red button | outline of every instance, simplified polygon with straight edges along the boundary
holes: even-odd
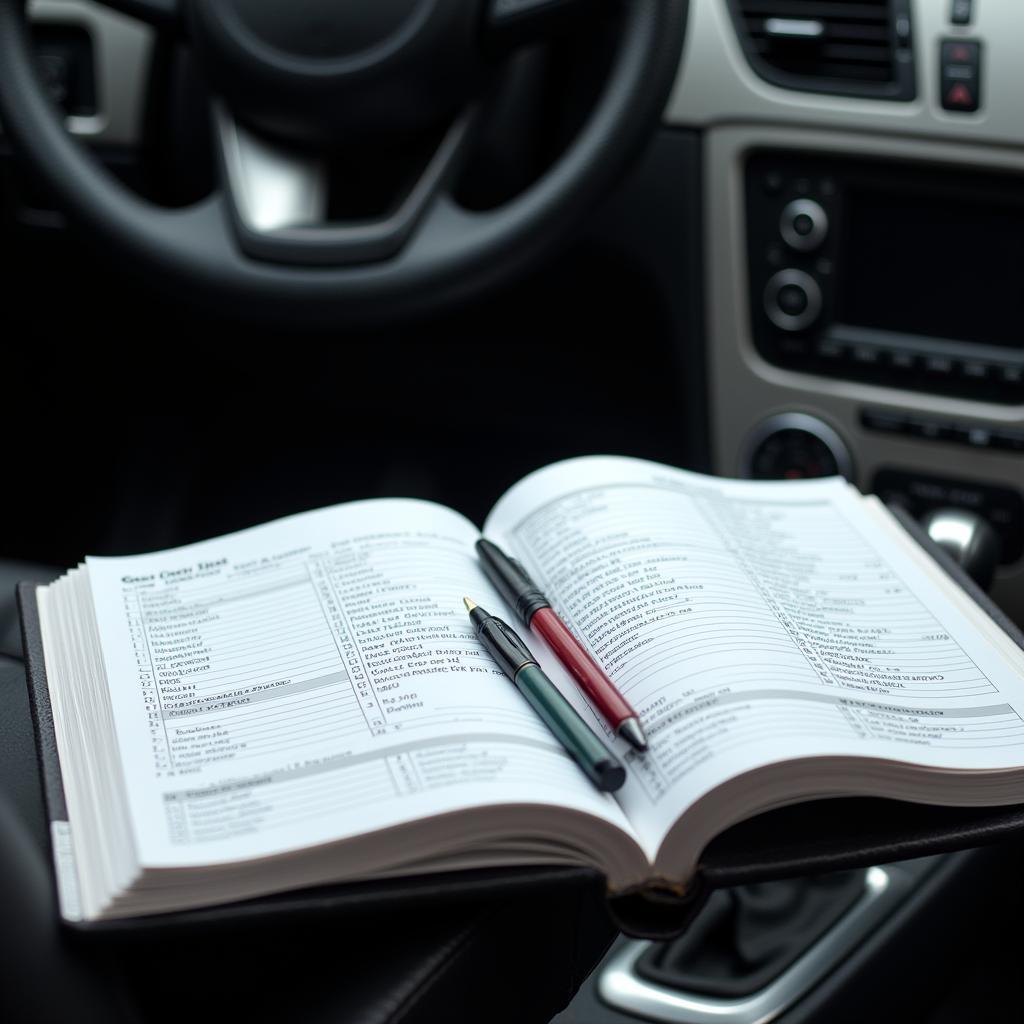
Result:
[[[946,97],[946,106],[953,107],[973,108],[975,104],[974,97],[969,88],[964,83],[956,83],[949,90]]]

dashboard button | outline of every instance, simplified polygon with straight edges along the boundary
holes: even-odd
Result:
[[[922,440],[948,442],[978,448],[989,448],[1007,452],[1024,453],[1024,429],[994,430],[980,425],[960,424],[914,416],[908,416],[887,410],[867,408],[860,411],[860,424],[868,430],[891,434],[902,434]]]
[[[805,213],[799,213],[793,220],[792,226],[795,233],[803,239],[812,234],[815,225],[813,219]]]
[[[950,65],[962,65],[977,68],[980,62],[980,44],[975,40],[952,39],[954,40],[944,40],[941,45],[941,60],[944,67]]]
[[[827,214],[820,204],[810,199],[798,199],[791,202],[783,209],[780,219],[779,229],[783,239],[791,248],[800,252],[809,252],[819,248],[827,236],[829,226]]]
[[[952,359],[942,356],[932,355],[925,358],[925,368],[928,373],[940,376],[948,376],[952,374],[954,366]]]
[[[853,361],[858,364],[863,365],[874,365],[880,362],[881,354],[881,350],[875,346],[859,344],[854,346],[853,351]]]
[[[767,283],[763,298],[765,311],[770,321],[783,331],[800,331],[810,326],[817,320],[822,308],[822,296],[820,288],[815,279],[805,272],[794,268],[778,271]]]
[[[941,43],[940,78],[941,102],[944,110],[967,113],[976,111],[980,108],[981,46],[976,40],[946,40]]]
[[[907,431],[910,425],[906,417],[893,413],[876,410],[864,410],[861,415],[861,422],[865,429],[887,433],[903,433]]]
[[[971,22],[973,13],[973,7],[972,0],[952,0],[950,20],[955,25],[966,25]]]
[[[954,429],[954,439],[959,443],[978,448],[988,448],[992,442],[992,434],[987,428],[977,427],[959,426]]]
[[[778,290],[777,303],[780,309],[787,315],[793,317],[800,317],[808,307],[808,297],[806,291],[800,286],[796,284],[787,284]]]
[[[936,421],[928,420],[922,420],[915,423],[912,431],[914,435],[926,440],[943,441],[955,441],[955,430],[951,425]]]
[[[948,79],[943,76],[943,108],[948,111],[968,112],[974,112],[978,110],[980,105],[976,84]]]
[[[898,46],[904,49],[910,49],[913,41],[911,21],[908,14],[901,14],[896,17],[895,24],[895,33]]]

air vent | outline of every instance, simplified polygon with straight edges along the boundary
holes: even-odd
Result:
[[[909,0],[731,0],[734,18],[751,66],[766,80],[791,89],[907,101],[915,96]]]

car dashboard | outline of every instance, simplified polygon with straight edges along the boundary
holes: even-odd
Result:
[[[824,466],[847,472],[861,488],[922,513],[947,504],[984,514],[1000,534],[1002,563],[994,594],[1018,620],[1024,617],[1021,486],[1024,481],[1024,302],[1021,291],[1024,142],[1020,105],[1024,74],[1017,44],[1024,30],[1024,7],[996,0],[858,4],[705,1],[693,4],[683,69],[665,115],[668,124],[699,128],[703,134],[705,288],[713,464],[723,474],[786,476],[812,473]],[[763,28],[774,12],[804,12],[789,31],[813,31],[833,16],[864,15],[858,25],[882,29],[870,44],[841,55],[847,64],[815,65],[804,38],[789,40],[784,17],[772,51]],[[764,61],[781,52],[782,73]]]
[[[512,480],[555,458],[606,448],[738,478],[797,479],[838,474],[919,518],[942,512],[953,527],[987,532],[997,564],[990,594],[1011,619],[1024,627],[1024,5],[1018,0],[689,0],[685,44],[673,89],[649,148],[576,238],[523,282],[445,318],[352,336],[362,345],[317,356],[315,375],[282,360],[244,360],[206,340],[200,356],[226,409],[192,423],[196,405],[167,403],[179,418],[148,429],[119,456],[125,479],[163,447],[175,454],[165,475],[111,516],[121,532],[98,543],[82,532],[50,558],[12,550],[6,554],[57,564],[90,550],[113,554],[180,543],[332,501],[394,491],[443,500],[478,518]],[[988,950],[1016,925],[1003,897],[1020,866],[1001,848],[868,868],[854,884],[865,890],[841,941],[816,945],[814,971],[785,972],[771,999],[735,1005],[642,983],[634,966],[651,948],[622,940],[561,1019],[567,1024],[619,1024],[636,1016],[680,1024],[716,1021],[912,1020],[913,1000],[932,985],[923,943],[938,964],[954,961],[983,908],[995,923],[978,949]],[[175,60],[149,25],[89,0],[28,0],[41,73],[71,132],[130,180],[139,153],[154,149],[152,111],[183,83],[166,72]],[[475,396],[465,354],[490,330],[495,366],[533,394],[538,416],[495,441],[504,458],[493,480],[459,437],[464,420],[501,430],[488,396]],[[5,198],[21,231],[49,239],[66,233],[62,217],[19,171]],[[378,379],[391,361],[405,369],[391,379],[387,400],[350,390],[348,408],[335,412],[339,381]],[[896,962],[903,993],[886,1017],[863,979],[883,975]],[[237,427],[253,404],[277,400],[276,386],[297,396],[276,421]],[[194,198],[204,187],[176,174],[176,154],[160,146],[172,198]],[[179,372],[150,373],[146,387],[188,392],[188,365]],[[443,402],[424,385],[443,364],[460,404]],[[92,433],[123,443],[123,423],[94,417]],[[592,398],[602,386],[615,393],[617,419]],[[194,126],[175,137],[178,149],[203,148]],[[288,464],[284,476],[263,485],[271,455]],[[528,353],[549,370],[547,387],[530,372]],[[649,335],[628,352],[619,335]],[[166,330],[163,352],[180,323],[169,315]],[[306,439],[320,431],[325,457]],[[200,519],[184,502],[211,508]],[[333,443],[328,426],[351,444]]]
[[[984,516],[996,531],[1001,549],[995,597],[1018,621],[1024,620],[1024,471],[1024,308],[1019,281],[1024,232],[1024,139],[1019,104],[1024,75],[1016,42],[1024,31],[1024,8],[1007,0],[864,0],[855,4],[821,0],[691,0],[681,69],[663,116],[664,132],[683,131],[699,139],[700,222],[686,224],[700,239],[700,273],[678,285],[702,292],[709,465],[721,474],[784,477],[840,472],[919,515],[949,505]],[[138,149],[145,141],[147,101],[159,56],[152,28],[90,0],[31,0],[42,73],[55,99],[66,107],[68,129],[102,151]]]

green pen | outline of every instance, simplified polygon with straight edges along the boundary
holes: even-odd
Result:
[[[592,731],[544,672],[521,639],[505,622],[492,616],[469,599],[463,599],[478,638],[552,733],[595,786],[606,793],[617,790],[625,783],[626,771],[622,764]]]

